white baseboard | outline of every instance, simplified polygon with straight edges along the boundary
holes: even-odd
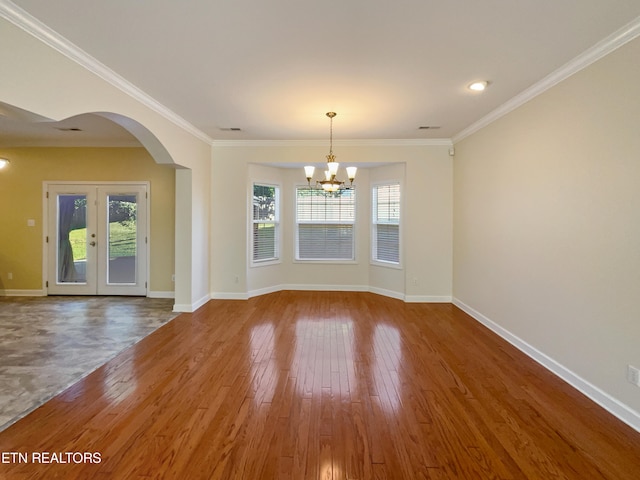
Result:
[[[452,303],[452,296],[408,296],[400,292],[364,285],[329,285],[307,284],[282,284],[258,289],[252,290],[247,293],[235,293],[215,292],[211,294],[211,299],[224,299],[245,300],[254,297],[285,290],[304,291],[334,291],[357,292],[369,292],[392,298],[402,300],[408,303]]]
[[[406,295],[405,298],[405,302],[410,303],[452,303],[452,296],[428,296],[410,295]]]
[[[285,286],[281,285],[275,285],[277,286],[273,286],[260,289],[252,290],[248,292],[247,298],[250,298],[280,291],[288,289]]]
[[[453,297],[453,304],[511,344],[585,395],[635,430],[640,432],[640,413],[634,410],[591,383],[585,380],[567,368],[488,318],[458,299]]]
[[[0,296],[7,296],[36,297],[47,296],[47,291],[42,289],[40,290],[31,290],[9,289],[4,290],[0,290]]]
[[[249,291],[247,296],[244,298],[250,298],[271,293],[287,290],[300,291],[360,291],[364,292],[369,291],[369,287],[364,286],[344,285],[327,285],[305,284],[282,284]],[[241,294],[232,294],[236,296]],[[237,299],[241,297],[233,297]]]
[[[246,300],[250,298],[247,293],[237,292],[214,292],[210,295],[211,299],[228,300]]]
[[[147,297],[150,298],[175,298],[175,292],[173,291],[150,291],[150,289],[147,293]]]
[[[173,309],[174,312],[189,313],[195,312],[199,308],[208,302],[212,298],[210,294],[207,294],[200,299],[196,301],[191,304],[174,304]]]
[[[398,300],[406,301],[406,296],[402,293],[389,290],[375,287],[368,287],[368,292],[391,298],[400,299]]]
[[[194,301],[192,308],[194,309],[191,311],[194,311],[206,304],[207,302],[211,300],[211,294],[207,294],[205,295],[195,302]]]
[[[270,293],[280,292],[283,290],[293,290],[284,285],[272,285],[274,286],[263,288],[259,288],[256,290],[249,290],[249,295],[248,293],[247,298],[259,297],[261,295],[267,295]]]
[[[173,307],[173,312],[182,313],[192,313],[193,311],[192,305],[188,304],[174,304]]]
[[[337,285],[333,284],[329,285],[311,284],[286,284],[281,286],[281,290],[288,290],[311,291],[343,291],[348,292],[352,291],[359,292],[365,292],[369,291],[369,287],[362,285]]]

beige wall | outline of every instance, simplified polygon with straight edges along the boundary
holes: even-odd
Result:
[[[150,181],[150,268],[149,291],[173,292],[172,276],[174,267],[174,226],[175,172],[173,168],[157,165],[144,148],[16,148],[11,149],[0,149],[0,156],[11,159],[11,167],[0,172],[0,217],[2,221],[0,232],[0,290],[42,290],[43,226],[43,181]],[[35,220],[35,227],[27,227],[27,219]],[[12,281],[7,278],[8,272],[13,274]]]
[[[521,344],[549,365],[623,416],[627,415],[639,426],[640,390],[625,380],[628,363],[640,368],[640,94],[640,39],[635,40],[457,144],[454,165],[454,298]]]
[[[371,290],[404,298],[408,301],[451,301],[452,204],[452,164],[447,145],[417,146],[335,146],[334,151],[339,162],[360,166],[357,178],[356,262],[349,264],[313,264],[294,261],[294,187],[305,183],[302,165],[309,163],[321,165],[325,160],[326,148],[310,146],[214,146],[212,173],[212,253],[211,276],[212,294],[217,297],[240,298],[278,288],[327,288]],[[371,179],[380,180],[387,179],[403,181],[403,264],[400,270],[370,265],[370,191]],[[276,265],[251,267],[248,257],[249,195],[252,181],[270,181],[281,185],[283,212],[281,226],[283,245],[282,262]]]
[[[382,293],[389,292],[399,292],[403,294],[407,291],[405,281],[407,264],[405,254],[409,230],[403,221],[410,218],[407,212],[407,206],[405,191],[406,182],[405,177],[405,171],[406,165],[402,162],[370,169],[369,184],[367,199],[367,219],[372,218],[371,187],[374,183],[396,181],[400,182],[401,194],[401,224],[400,222],[401,232],[400,269],[393,266],[381,266],[381,264],[372,263],[369,268],[369,283],[373,291]],[[367,222],[365,234],[369,240],[367,244],[367,255],[371,256],[371,224]]]

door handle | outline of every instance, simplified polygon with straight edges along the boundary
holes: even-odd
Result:
[[[97,242],[93,241],[89,243],[90,246],[94,246],[97,244],[95,243]]]

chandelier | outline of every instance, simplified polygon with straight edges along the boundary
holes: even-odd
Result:
[[[330,146],[329,155],[326,156],[327,160],[327,169],[325,172],[325,180],[316,181],[316,186],[321,186],[324,191],[329,192],[335,192],[341,189],[348,189],[353,188],[353,182],[356,175],[357,167],[352,166],[346,168],[348,178],[350,183],[346,186],[346,182],[339,181],[336,177],[337,173],[338,173],[339,163],[335,161],[335,157],[332,151],[333,119],[337,114],[334,112],[327,112],[326,115],[330,120]],[[311,186],[311,181],[315,170],[315,166],[305,166],[304,169],[309,186]]]

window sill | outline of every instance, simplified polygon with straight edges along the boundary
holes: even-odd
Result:
[[[403,266],[401,264],[397,263],[385,262],[381,261],[371,260],[370,263],[373,267],[374,266],[393,269],[398,270],[403,270]]]
[[[278,259],[273,259],[275,260],[255,261],[251,261],[250,264],[250,268],[270,266],[280,264],[282,263],[282,260]]]
[[[316,264],[339,265],[356,265],[360,263],[355,260],[340,260],[320,259],[316,260],[310,259],[309,260],[305,259],[294,259],[292,263],[299,264]]]

